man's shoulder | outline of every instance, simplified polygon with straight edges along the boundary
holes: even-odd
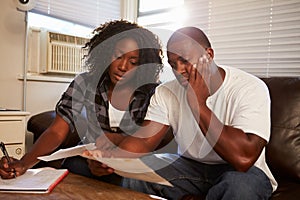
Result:
[[[183,95],[185,91],[185,89],[180,85],[176,79],[174,80],[170,80],[172,81],[165,82],[159,85],[156,89],[154,95],[159,98],[165,99],[165,100],[169,99],[168,100],[174,99],[173,97],[177,97],[175,99],[177,99]]]
[[[177,80],[176,79],[172,79],[174,80],[167,81],[161,84],[157,87],[157,89],[162,90],[168,89],[172,89],[181,87]]]
[[[263,81],[258,77],[250,73],[238,68],[225,66],[222,66],[222,67],[228,75],[231,81],[235,80],[239,81],[238,80],[245,83],[246,84],[254,85],[252,84],[264,85]]]
[[[225,70],[228,75],[228,77],[226,74],[226,85],[227,89],[231,89],[237,91],[244,91],[242,92],[251,91],[256,91],[257,94],[261,94],[263,93],[268,94],[268,89],[265,83],[258,77],[254,75],[237,68],[233,67],[225,67]]]

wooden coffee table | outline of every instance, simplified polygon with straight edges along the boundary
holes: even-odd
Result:
[[[146,194],[134,191],[114,185],[103,182],[93,179],[71,173],[69,173],[50,193],[46,194],[27,194],[5,193],[0,193],[0,199],[7,200],[47,200],[74,200],[78,199],[87,200],[91,199],[92,200],[133,200],[131,199],[140,200],[149,200],[158,199]]]

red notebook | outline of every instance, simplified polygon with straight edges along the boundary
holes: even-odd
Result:
[[[48,193],[52,191],[55,187],[55,186],[61,182],[64,177],[68,174],[68,170],[66,169],[58,169],[46,167],[47,168],[30,169],[24,174],[13,179],[1,179],[0,177],[0,192],[26,193]]]

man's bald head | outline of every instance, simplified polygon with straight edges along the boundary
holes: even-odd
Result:
[[[169,47],[173,42],[177,42],[188,39],[192,39],[193,40],[199,44],[204,48],[211,48],[211,46],[210,42],[205,33],[201,30],[195,27],[185,27],[180,29],[179,29],[174,32],[169,39],[167,45],[167,49],[169,49]]]

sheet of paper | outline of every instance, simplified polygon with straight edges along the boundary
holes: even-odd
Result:
[[[97,149],[93,143],[85,145],[81,145],[74,147],[66,149],[62,149],[48,156],[37,157],[39,159],[44,161],[48,161],[70,157],[79,155],[91,159],[96,160],[107,165],[108,166],[114,169],[117,174],[124,177],[142,180],[150,182],[153,182],[165,185],[172,186],[172,184],[159,175],[149,167],[142,162],[139,158],[107,158],[88,156],[83,155],[83,153],[86,149],[91,150]]]
[[[61,159],[69,157],[71,157],[75,156],[80,155],[86,150],[92,150],[96,148],[96,147],[93,142],[89,144],[83,145],[79,145],[74,147],[63,149],[61,149],[51,154],[52,155],[38,157],[38,159],[45,161],[49,161]]]
[[[51,191],[61,180],[63,178],[67,175],[68,171],[67,169],[42,168],[38,168],[40,169],[28,169],[25,174],[22,175],[12,179],[1,179],[0,177],[0,192],[6,192],[27,193],[46,193]]]
[[[117,174],[124,177],[130,178],[151,182],[157,183],[165,185],[172,186],[172,184],[165,179],[160,176],[154,171],[149,167],[143,163],[140,159],[136,158],[135,159],[131,158],[105,158],[97,157],[97,158],[90,156],[82,156],[91,159],[96,160],[102,163],[104,163],[108,166],[114,169],[116,174]]]

